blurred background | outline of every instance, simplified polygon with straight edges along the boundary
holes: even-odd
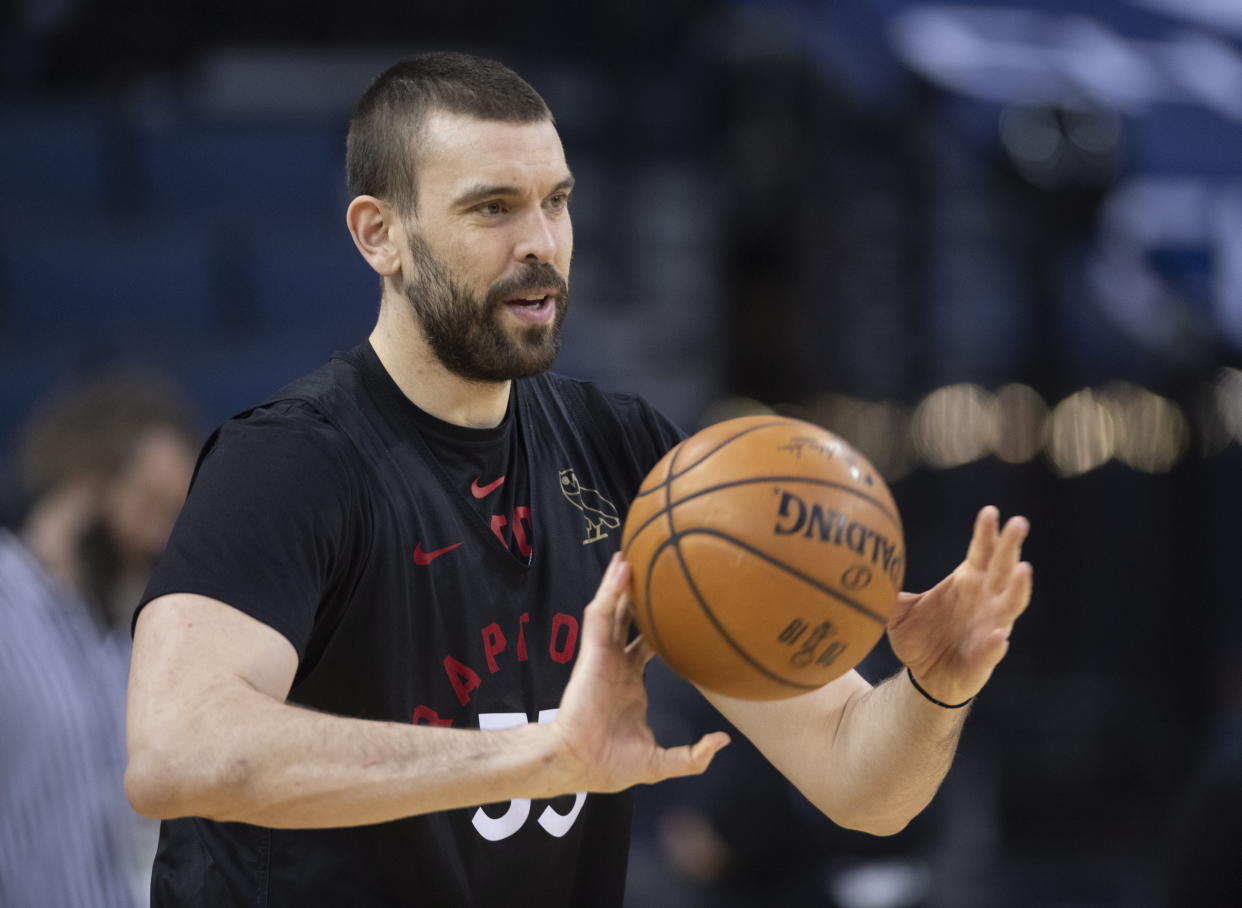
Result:
[[[111,0],[0,0],[0,525],[19,527],[30,504],[16,471],[18,433],[48,395],[117,362],[152,370],[179,386],[208,428],[367,335],[377,307],[377,285],[344,230],[344,136],[350,108],[372,78],[399,57],[428,49],[461,49],[499,58],[527,77],[552,106],[576,177],[573,310],[558,371],[643,394],[686,429],[766,408],[816,421],[856,444],[888,478],[906,523],[910,590],[930,587],[962,558],[975,511],[986,502],[1031,517],[1035,596],[1002,667],[974,708],[956,765],[935,804],[898,837],[878,840],[832,828],[742,745],[727,750],[709,777],[640,791],[629,896],[631,906],[823,905],[856,908],[1242,905],[1242,616],[1234,585],[1242,528],[1242,6],[1235,0],[999,0],[986,4],[898,0],[691,0],[450,4]],[[688,688],[658,668],[652,672],[653,724],[671,741],[718,725]],[[897,668],[883,644],[862,669],[875,682]]]

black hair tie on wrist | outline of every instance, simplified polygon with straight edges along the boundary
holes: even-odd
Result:
[[[969,698],[961,703],[955,704],[949,704],[937,699],[930,694],[918,683],[913,674],[911,669],[907,665],[907,675],[914,688],[926,699],[936,705],[946,709],[959,709],[966,706],[973,701],[974,697]]]

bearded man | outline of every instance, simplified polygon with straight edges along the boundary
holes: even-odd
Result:
[[[128,792],[137,810],[165,820],[153,880],[153,905],[618,906],[622,901],[633,785],[703,772],[729,737],[717,731],[690,745],[662,748],[648,727],[642,674],[651,652],[642,639],[628,640],[627,576],[615,527],[584,525],[584,513],[560,488],[566,471],[620,515],[650,468],[684,436],[644,401],[550,373],[568,304],[573,235],[569,207],[574,182],[550,111],[530,85],[499,63],[459,54],[429,54],[398,64],[377,78],[358,104],[348,136],[349,228],[359,252],[382,279],[379,318],[370,338],[219,429],[206,447],[191,493],[136,623],[130,703]],[[966,562],[932,592],[903,599],[890,632],[922,687],[901,675],[874,688],[853,672],[811,694],[779,703],[752,703],[707,695],[833,821],[878,834],[895,833],[928,803],[951,761],[964,709],[1004,654],[1011,626],[1030,598],[1030,568],[1017,560],[1027,522],[1014,517],[1001,532],[995,508],[981,513]]]

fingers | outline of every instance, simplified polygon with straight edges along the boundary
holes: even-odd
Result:
[[[1031,595],[1033,571],[1030,563],[1022,562],[1013,567],[996,614],[997,626],[987,634],[986,640],[981,644],[982,658],[994,665],[1007,653],[1009,638],[1016,620],[1025,610],[1029,604]]]
[[[622,598],[628,584],[630,573],[629,565],[621,559],[620,553],[615,553],[603,575],[595,596],[585,609],[584,636],[598,643],[606,643],[616,639],[617,624],[622,618],[616,613],[621,610]]]
[[[999,510],[994,506],[989,505],[981,509],[977,515],[971,540],[966,558],[968,563],[979,570],[986,570],[991,560],[996,544],[997,528],[999,521]]]
[[[1012,569],[1005,593],[1003,612],[1010,624],[1024,612],[1030,601],[1033,583],[1033,568],[1029,562],[1020,562]]]
[[[905,620],[907,616],[923,597],[924,594],[914,594],[906,592],[899,592],[896,604],[889,613],[888,624],[889,628],[898,625]]]
[[[1001,660],[1007,652],[1009,647],[1008,631],[1002,629],[997,629],[988,634],[979,645],[978,657],[988,668],[989,673]]]
[[[628,593],[622,593],[614,613],[613,620],[612,639],[616,645],[625,647],[633,615],[632,601]]]
[[[593,602],[605,601],[615,606],[615,601],[625,589],[629,578],[629,565],[622,560],[620,552],[615,552],[611,558],[602,578]]]
[[[627,645],[625,649],[626,654],[631,660],[640,664],[644,668],[657,654],[655,650],[649,645],[641,633],[636,638]]]
[[[657,760],[653,768],[653,775],[646,781],[653,783],[671,778],[702,774],[706,770],[718,752],[730,743],[730,738],[725,732],[716,732],[705,735],[693,745],[689,745],[659,750]]]
[[[1016,516],[1009,519],[995,544],[991,559],[987,566],[986,584],[989,589],[995,592],[1003,591],[1009,581],[1018,562],[1022,545],[1029,532],[1029,522],[1025,517]]]

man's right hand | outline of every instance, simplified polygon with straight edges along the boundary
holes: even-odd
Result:
[[[584,616],[582,638],[576,662],[551,729],[559,738],[558,752],[570,777],[556,787],[571,791],[616,792],[640,783],[655,783],[669,778],[702,774],[717,753],[731,741],[723,731],[706,735],[693,745],[664,748],[658,744],[647,722],[647,697],[643,679],[645,666],[655,654],[641,635],[626,644],[633,615],[627,590],[631,569],[619,554],[614,555]]]

